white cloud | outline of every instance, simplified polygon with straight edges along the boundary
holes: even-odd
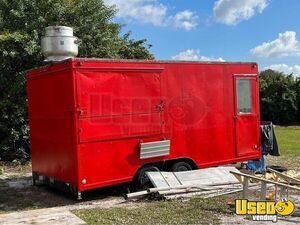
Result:
[[[184,11],[178,12],[174,17],[170,17],[170,19],[169,23],[175,27],[177,28],[181,28],[187,31],[194,29],[197,25],[197,16],[192,12],[188,10],[186,10]]]
[[[252,49],[251,48],[251,52],[254,56],[261,57],[266,57],[283,56],[287,56],[296,55],[300,54],[300,44],[296,37],[296,32],[292,31],[287,31],[283,33],[279,33],[279,37],[278,38],[274,40],[269,42],[265,42],[262,44]]]
[[[116,16],[123,18],[136,21],[138,22],[151,24],[155,26],[171,26],[179,29],[183,29],[187,31],[194,29],[197,25],[197,20],[198,18],[195,13],[188,10],[181,11],[173,15],[168,15],[168,7],[162,4],[157,0],[103,0],[108,5],[115,5],[118,11]]]
[[[200,55],[200,51],[198,50],[192,49],[188,49],[184,51],[183,51],[172,57],[173,60],[193,61],[215,61],[224,62],[225,60],[219,57],[220,58],[216,58],[204,56]]]
[[[104,0],[104,2],[108,5],[114,5],[116,6],[118,10],[117,12],[117,16],[120,17],[137,20],[143,23],[150,23],[157,26],[161,26],[163,23],[167,13],[167,7],[154,1],[144,0]]]
[[[215,2],[213,10],[216,21],[227,25],[235,25],[239,23],[244,20],[247,20],[254,16],[254,15],[258,13],[262,13],[263,11],[268,5],[269,0],[219,0]]]
[[[286,74],[292,74],[292,73],[296,76],[300,76],[300,65],[289,66],[286,64],[275,64],[271,65],[265,68],[265,70],[267,69],[271,69],[277,71],[282,72]]]

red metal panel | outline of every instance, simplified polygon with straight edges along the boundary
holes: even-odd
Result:
[[[199,165],[220,162],[235,158],[234,139],[234,133],[232,116],[233,114],[233,108],[229,107],[233,104],[232,96],[233,98],[232,88],[232,76],[224,71],[225,66],[221,65],[215,65],[212,67],[208,67],[205,65],[191,67],[189,74],[184,80],[184,94],[185,102],[188,102],[187,109],[187,115],[185,119],[186,129],[186,146],[190,151],[189,155],[193,155],[193,158],[196,159]],[[197,148],[200,153],[195,153],[194,145],[198,147]]]
[[[77,80],[78,100],[78,107],[82,110],[81,117],[105,116],[109,115],[111,116],[138,113],[148,113],[157,112],[156,105],[160,103],[161,93],[160,74],[149,72],[148,73],[136,71],[132,72],[114,72],[87,70],[78,70],[76,73]]]
[[[100,141],[109,140],[137,137],[152,136],[156,134],[162,134],[162,129],[161,118],[160,113],[153,113],[151,114],[133,114],[114,116],[110,116],[91,118],[80,118],[79,121],[80,132],[79,134],[80,142]]]
[[[147,136],[155,134],[161,134],[162,130],[161,111],[159,107],[161,103],[161,91],[160,74],[150,71],[142,71],[138,70],[132,71],[121,71],[117,72],[97,71],[77,71],[78,109],[80,111],[79,122],[79,126],[80,132],[79,137],[81,142],[95,141],[126,138],[130,137]]]
[[[48,71],[43,71],[43,76],[31,76],[27,81],[27,90],[29,102],[30,141],[31,145],[32,167],[33,171],[43,175],[55,178],[72,184],[77,186],[77,169],[76,142],[75,136],[76,130],[74,122],[74,104],[72,78],[72,72],[69,70],[61,70],[54,73]]]
[[[79,149],[80,169],[80,179],[86,179],[87,183],[84,185],[80,184],[80,190],[84,190],[99,187],[131,181],[138,168],[144,164],[158,161],[166,159],[166,157],[161,157],[144,160],[139,160],[139,146],[140,140],[147,142],[161,140],[161,137],[146,138],[133,138],[101,142],[92,142],[88,144],[81,144]]]

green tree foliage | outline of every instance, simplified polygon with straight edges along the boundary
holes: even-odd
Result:
[[[267,70],[260,73],[260,82],[261,116],[261,120],[273,121],[276,124],[294,124],[300,122],[299,112],[300,108],[299,102],[300,98],[300,92],[299,79],[295,79],[295,78],[292,74],[288,75],[283,74],[283,73],[271,70]]]
[[[81,39],[81,44],[78,57],[122,58],[133,59],[152,59],[153,55],[149,51],[150,45],[148,45],[146,40],[134,40],[130,38],[130,33],[120,36],[122,25],[112,22],[115,13],[115,9],[104,5],[102,0],[0,0],[0,157],[3,160],[11,160],[15,158],[23,158],[27,156],[29,151],[27,117],[26,88],[25,71],[38,66],[42,65],[43,58],[41,53],[40,42],[41,37],[44,33],[44,28],[51,25],[60,25],[69,26],[74,28],[75,35]]]
[[[299,76],[296,80],[294,87],[295,90],[297,94],[297,109],[298,107],[297,115],[296,115],[298,123],[300,123],[300,78]]]

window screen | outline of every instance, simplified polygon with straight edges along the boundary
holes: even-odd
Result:
[[[252,111],[252,103],[251,84],[251,80],[249,79],[238,79],[236,80],[237,98],[237,107],[238,113],[251,113]]]

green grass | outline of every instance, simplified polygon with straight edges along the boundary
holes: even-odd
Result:
[[[283,166],[290,170],[293,170],[300,171],[300,126],[281,127],[277,126],[275,129],[275,131],[279,147],[281,155],[280,157],[276,157],[268,156],[268,165],[274,165]]]
[[[219,224],[218,215],[225,214],[230,212],[225,198],[204,199],[194,198],[189,201],[184,202],[180,201],[166,201],[149,203],[143,206],[134,208],[115,208],[103,209],[99,208],[95,209],[75,210],[74,213],[90,225],[128,224],[133,225],[137,225],[168,224],[172,225],[181,224]]]
[[[275,131],[278,141],[279,147],[283,156],[296,156],[300,157],[300,127],[292,126],[294,127],[277,127],[276,126]]]

